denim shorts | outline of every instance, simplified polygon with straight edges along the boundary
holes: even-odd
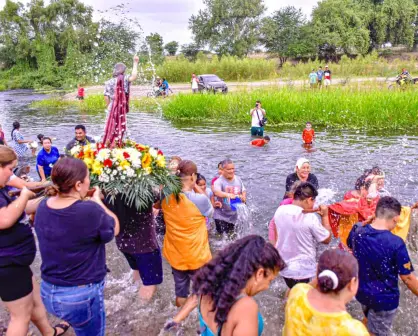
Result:
[[[89,284],[82,286],[66,287],[53,285],[44,281],[41,284],[41,297],[47,311],[58,318],[68,322],[74,330],[77,336],[105,336],[105,331],[106,319],[104,303],[104,279],[102,282]]]
[[[264,132],[264,128],[262,127],[251,127],[251,135],[254,136],[263,136]]]
[[[138,270],[142,281],[144,286],[157,285],[161,284],[163,281],[163,273],[161,251],[158,249],[154,251],[149,253],[132,254],[123,252],[124,255],[128,262],[132,270]]]
[[[397,309],[389,311],[376,311],[371,309],[364,305],[362,305],[363,311],[367,319],[367,328],[371,334],[372,333],[377,336],[388,336],[392,334],[390,332]]]

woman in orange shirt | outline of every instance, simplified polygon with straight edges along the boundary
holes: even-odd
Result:
[[[315,133],[313,129],[312,128],[312,124],[309,122],[306,123],[306,127],[303,131],[302,138],[304,142],[304,144],[308,145],[312,145],[313,141],[315,138]]]

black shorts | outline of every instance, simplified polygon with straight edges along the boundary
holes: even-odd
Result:
[[[235,232],[235,225],[234,223],[230,223],[222,220],[215,219],[215,223],[217,232],[220,234],[227,233],[225,234],[230,234]]]
[[[32,293],[33,289],[32,276],[32,272],[29,266],[20,266],[14,265],[12,266],[0,267],[0,299],[4,302],[10,302],[15,301],[24,297]]]
[[[301,283],[308,283],[312,280],[310,278],[302,279],[297,279],[287,278],[283,277],[284,280],[289,289],[292,289],[296,284]]]
[[[176,297],[182,298],[186,298],[189,296],[190,292],[190,287],[192,279],[197,270],[180,270],[174,269],[172,266],[172,273],[174,278],[175,286],[175,291]]]
[[[76,99],[80,100],[84,100],[84,96],[77,96]]]

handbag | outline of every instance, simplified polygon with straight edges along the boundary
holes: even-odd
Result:
[[[261,120],[258,113],[258,109],[257,108],[256,112],[259,122],[260,127],[264,127],[265,126],[267,122],[267,118],[263,116],[263,117]]]

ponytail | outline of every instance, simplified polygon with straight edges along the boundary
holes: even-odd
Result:
[[[11,132],[11,136],[13,140],[13,134],[15,130],[20,128],[20,123],[16,121],[14,122],[13,123],[13,128]]]

